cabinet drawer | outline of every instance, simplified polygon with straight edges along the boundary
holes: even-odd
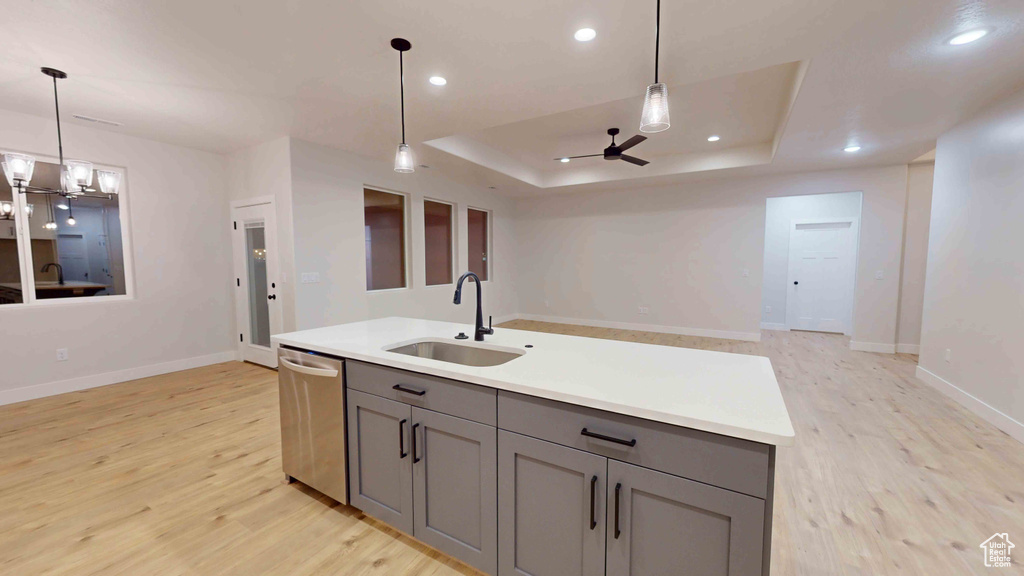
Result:
[[[346,383],[349,388],[431,410],[494,426],[496,425],[496,390],[432,376],[356,361],[346,361]]]
[[[762,444],[705,432],[508,392],[500,391],[498,395],[498,427],[503,429],[602,455],[617,460],[630,463],[765,499],[767,495],[769,468],[769,446]],[[613,441],[636,442],[631,446]]]

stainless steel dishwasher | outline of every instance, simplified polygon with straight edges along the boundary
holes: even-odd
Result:
[[[278,359],[283,469],[288,480],[297,480],[342,503],[348,503],[346,464],[344,377],[344,362],[339,359],[283,348],[278,351]]]

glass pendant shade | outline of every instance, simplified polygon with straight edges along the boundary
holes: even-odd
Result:
[[[93,178],[93,166],[91,162],[76,160],[66,160],[65,164],[70,181],[74,185],[79,189],[91,186]]]
[[[398,146],[395,158],[394,171],[400,173],[410,173],[414,172],[414,159],[412,150],[406,143],[402,143]]]
[[[666,130],[670,127],[668,92],[667,85],[663,83],[656,83],[648,86],[644,103],[640,127],[640,131],[646,133],[654,133]]]
[[[19,180],[26,185],[30,183],[34,170],[35,158],[29,155],[14,153],[5,153],[3,156],[2,168],[10,186],[15,188],[15,181]]]
[[[101,190],[104,194],[115,195],[118,193],[121,179],[121,174],[118,172],[102,170],[96,170],[97,178]]]
[[[11,215],[13,211],[13,203],[9,202],[0,202],[0,215],[5,217]]]
[[[34,210],[34,205],[32,204],[26,204],[24,208],[25,208],[25,211],[28,215],[30,218],[33,214]]]

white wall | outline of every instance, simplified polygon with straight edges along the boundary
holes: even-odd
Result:
[[[901,246],[907,183],[907,166],[753,177],[656,188],[570,194],[517,200],[516,234],[520,258],[518,283],[520,312],[527,316],[686,333],[752,339],[759,337],[767,197],[862,191],[863,203],[853,338],[858,348],[892,352],[895,348]],[[638,306],[650,307],[650,315],[638,315]],[[883,279],[875,280],[875,272],[882,271]]]
[[[905,221],[905,231],[897,344],[899,352],[917,354],[919,350],[923,306],[933,179],[934,163],[926,163],[910,165],[908,173],[907,207]]]
[[[298,140],[291,140],[291,165],[295,239],[295,274],[319,272],[321,283],[296,284],[296,326],[299,330],[386,316],[403,316],[473,323],[475,316],[475,289],[471,287],[461,306],[452,305],[454,285],[426,287],[424,264],[423,198],[431,198],[454,203],[457,207],[457,235],[456,271],[461,275],[468,261],[466,207],[492,210],[492,261],[491,280],[483,283],[484,314],[499,318],[517,312],[515,284],[516,274],[511,201],[487,190],[480,190],[448,180],[435,170],[419,168],[412,174],[396,174],[390,164]],[[388,291],[366,292],[365,245],[363,221],[363,189],[365,185],[409,195],[411,287]]]
[[[1017,93],[939,137],[936,154],[919,370],[918,375],[1024,442],[1024,274],[1024,161],[1024,92]],[[946,349],[950,351],[950,361],[945,360]]]
[[[799,219],[860,218],[862,198],[861,192],[840,193],[768,198],[766,204],[765,240],[761,319],[762,327],[778,329],[785,327],[787,323],[786,308],[788,288],[789,244],[793,221]]]
[[[233,359],[230,277],[230,250],[219,249],[230,244],[224,158],[218,155],[69,124],[63,124],[65,154],[127,169],[125,185],[131,223],[130,236],[134,259],[135,300],[105,302],[100,298],[43,306],[0,305],[0,404],[225,360]],[[51,156],[57,151],[54,121],[0,110],[0,148]],[[55,349],[68,347],[70,360],[55,362]]]
[[[260,197],[272,196],[275,200],[279,271],[279,278],[270,280],[279,284],[276,293],[282,307],[283,331],[295,331],[294,243],[292,201],[291,161],[290,157],[291,141],[287,136],[238,151],[228,156],[228,190],[231,201],[240,201]]]

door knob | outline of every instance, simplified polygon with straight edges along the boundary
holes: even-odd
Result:
[[[270,295],[268,295],[268,300],[276,300],[276,295],[272,294]]]

